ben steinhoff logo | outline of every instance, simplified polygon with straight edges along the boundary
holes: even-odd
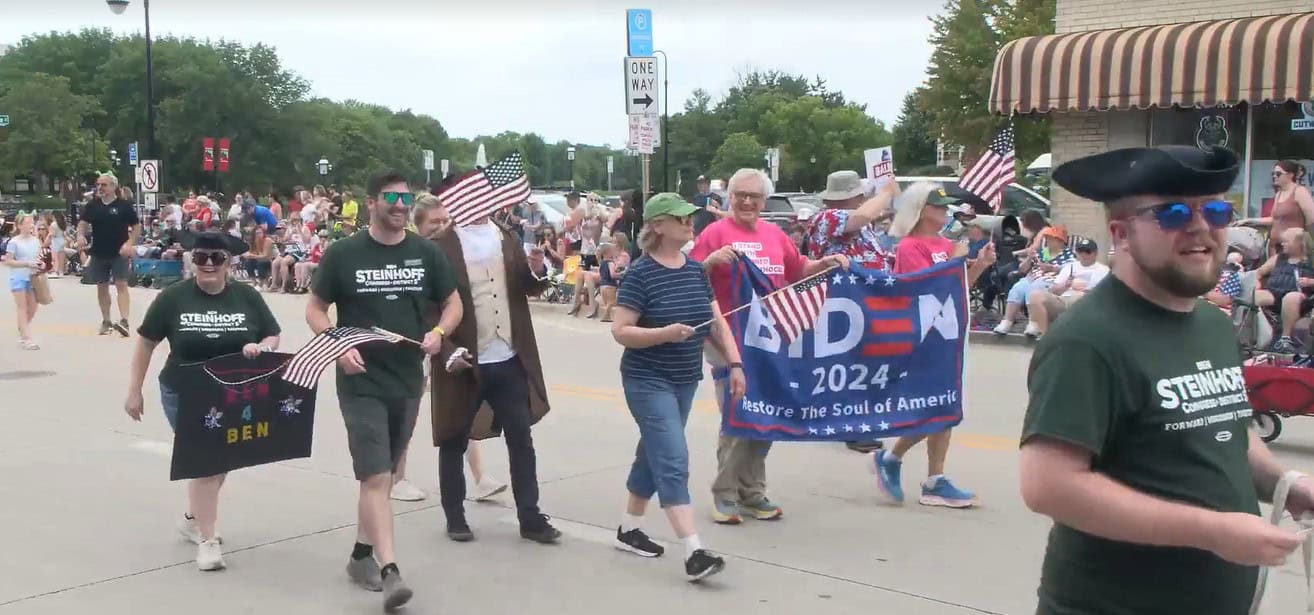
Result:
[[[187,327],[240,326],[244,323],[246,315],[241,313],[221,313],[211,310],[204,313],[184,313],[180,315],[180,325]]]
[[[1306,101],[1301,104],[1301,111],[1304,118],[1293,119],[1291,123],[1291,131],[1309,131],[1314,130],[1314,101]]]

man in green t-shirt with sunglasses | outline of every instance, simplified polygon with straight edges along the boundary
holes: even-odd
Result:
[[[349,578],[366,589],[384,592],[385,609],[392,610],[406,603],[413,594],[402,580],[394,557],[390,491],[393,484],[393,474],[412,435],[423,390],[423,359],[439,351],[445,331],[453,331],[462,319],[462,308],[449,262],[433,243],[406,230],[414,198],[403,175],[390,171],[370,177],[366,205],[371,216],[368,228],[333,243],[324,253],[314,279],[306,311],[307,323],[315,334],[334,326],[328,315],[329,305],[337,306],[337,326],[369,328],[377,326],[412,340],[423,340],[420,348],[410,342],[368,344],[349,351],[338,360],[337,389],[356,477],[360,482],[358,537],[347,567]],[[425,318],[430,301],[443,307],[437,327],[426,331]]]

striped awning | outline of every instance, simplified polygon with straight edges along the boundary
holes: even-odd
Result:
[[[1293,14],[1028,37],[1008,42],[996,57],[989,103],[991,113],[1105,110],[1178,106],[1188,107],[1314,99],[1314,13]]]

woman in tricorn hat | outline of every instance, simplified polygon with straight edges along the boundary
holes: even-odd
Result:
[[[196,270],[193,278],[168,287],[158,294],[148,309],[138,331],[140,337],[131,362],[128,395],[123,409],[135,421],[140,421],[144,412],[143,383],[153,352],[161,341],[168,339],[170,352],[159,377],[162,409],[172,429],[176,427],[179,397],[174,381],[179,364],[201,362],[239,352],[249,358],[275,350],[279,344],[280,327],[260,293],[249,285],[228,283],[232,258],[249,250],[245,242],[226,233],[210,231],[198,233],[183,232],[178,240],[189,253]],[[179,531],[186,540],[198,545],[196,562],[200,570],[217,570],[225,567],[216,526],[219,492],[226,474],[190,480],[188,487],[188,510],[179,521]],[[221,326],[208,327],[187,316],[211,312],[244,316],[239,319],[225,319]]]

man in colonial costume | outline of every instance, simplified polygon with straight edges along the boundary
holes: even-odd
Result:
[[[466,493],[464,458],[468,441],[504,435],[508,450],[512,489],[523,538],[542,543],[555,543],[561,535],[540,511],[536,459],[530,428],[548,412],[549,406],[527,297],[541,293],[549,284],[543,254],[526,255],[521,242],[512,232],[487,218],[452,229],[435,241],[453,265],[465,316],[454,331],[444,332],[443,350],[432,358],[431,405],[434,443],[439,447],[439,483],[449,539],[463,543],[474,539],[463,509]]]

